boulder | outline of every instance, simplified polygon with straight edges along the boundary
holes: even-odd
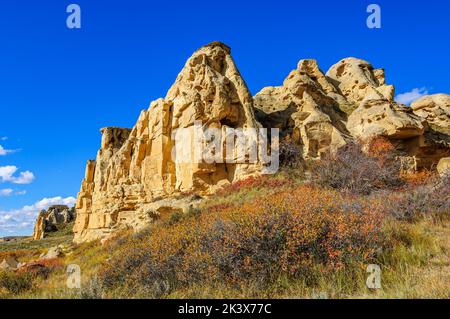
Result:
[[[368,96],[361,102],[360,106],[356,108],[348,118],[347,127],[353,136],[363,140],[378,136],[382,136],[392,139],[407,139],[424,135],[425,127],[422,119],[415,115],[409,107],[397,103],[377,96]]]
[[[439,162],[437,166],[437,170],[441,177],[446,177],[450,176],[450,157],[446,157],[448,158],[442,158]]]
[[[0,264],[0,270],[12,271],[17,269],[19,265],[19,263],[15,258],[11,256],[7,256]]]
[[[40,257],[40,259],[54,259],[63,256],[63,247],[60,245],[52,247],[47,251],[48,252],[42,254]]]

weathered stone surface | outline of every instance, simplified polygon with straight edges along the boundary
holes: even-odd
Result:
[[[280,128],[283,135],[303,147],[303,157],[318,158],[325,152],[334,151],[341,146],[345,145],[346,141],[350,136],[345,126],[346,114],[338,107],[347,103],[344,97],[339,94],[337,89],[333,86],[319,68],[315,60],[300,60],[297,69],[292,71],[284,81],[282,86],[265,88],[255,95],[255,106],[257,110],[257,117],[264,127],[271,128]]]
[[[422,119],[413,114],[412,110],[408,107],[386,99],[369,96],[362,101],[360,105],[348,118],[347,127],[354,137],[363,139],[367,139],[376,136],[382,136],[393,139],[406,139],[423,135],[425,128]]]
[[[43,239],[47,233],[56,231],[60,227],[68,224],[73,221],[76,217],[76,213],[74,208],[70,208],[64,205],[55,205],[50,207],[46,210],[42,210],[39,214],[37,218],[35,223],[33,235],[33,239],[36,240]]]
[[[384,69],[375,69],[369,62],[356,58],[350,57],[340,61],[331,67],[326,74],[328,78],[332,81],[349,103],[345,109],[350,113],[358,107],[362,101],[366,99],[367,96],[371,96],[374,99],[384,99],[388,101],[393,101],[395,91],[393,85],[386,85],[385,74]],[[349,108],[348,105],[353,105]]]
[[[13,257],[11,256],[7,256],[0,264],[0,270],[12,271],[17,269],[19,264],[17,260]]]
[[[152,102],[149,109],[142,111],[136,124],[132,130],[117,128],[106,128],[102,130],[102,143],[95,162],[89,160],[76,205],[78,216],[74,227],[75,243],[103,238],[115,230],[122,227],[138,228],[152,220],[153,212],[163,213],[177,207],[177,203],[170,203],[155,209],[156,201],[187,192],[206,194],[213,192],[216,188],[246,176],[258,173],[261,167],[258,163],[243,163],[239,164],[217,163],[207,164],[188,160],[182,161],[176,160],[172,154],[175,144],[174,135],[178,129],[193,130],[195,121],[202,121],[202,129],[215,128],[224,131],[227,127],[236,128],[255,128],[260,127],[254,115],[253,99],[230,54],[230,49],[222,43],[213,43],[199,49],[189,59],[165,98]],[[177,158],[184,157],[177,151]]]
[[[48,249],[48,251],[40,256],[40,259],[54,259],[63,256],[63,247],[60,245],[52,247]]]
[[[450,95],[446,94],[437,94],[433,95],[428,95],[421,98],[411,104],[411,108],[412,108],[415,114],[425,119],[431,127],[434,130],[445,134],[450,135]]]
[[[352,58],[346,58],[331,67],[327,74],[352,107],[350,112],[346,109],[348,113],[351,113],[348,118],[347,127],[350,132],[355,138],[366,139],[376,136],[382,136],[395,139],[404,139],[422,135],[424,132],[424,127],[420,118],[414,115],[410,108],[397,104],[394,100],[395,88],[391,85],[386,85],[385,74],[384,69],[376,69],[368,62],[360,59]]]
[[[442,158],[439,162],[437,166],[437,170],[439,174],[443,177],[446,176],[446,177],[450,176],[450,157],[446,157],[448,158]]]

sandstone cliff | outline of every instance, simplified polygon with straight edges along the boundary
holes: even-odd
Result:
[[[183,136],[182,142],[175,145],[176,132],[193,133],[194,129],[206,130],[214,128],[224,133],[221,138],[225,138],[227,128],[255,128],[259,126],[254,116],[253,99],[230,54],[230,49],[222,43],[213,43],[199,49],[190,57],[165,97],[152,102],[148,110],[142,111],[136,124],[133,129],[113,128],[102,128],[102,142],[95,161],[88,161],[85,175],[77,201],[76,207],[78,214],[74,229],[75,243],[104,237],[117,228],[126,227],[137,228],[151,221],[163,212],[188,209],[184,200],[174,200],[169,204],[163,199],[185,193],[192,192],[201,195],[213,192],[216,188],[246,176],[257,173],[261,167],[258,162],[246,163],[240,161],[230,164],[223,161],[208,163],[195,161],[190,158],[193,148],[192,141]],[[229,155],[218,153],[220,159]],[[242,156],[233,152],[231,156]],[[200,121],[201,127],[194,127]]]

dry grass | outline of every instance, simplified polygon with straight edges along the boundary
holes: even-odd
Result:
[[[402,190],[366,195],[351,195],[311,185],[284,172],[274,177],[252,178],[231,186],[206,200],[200,209],[187,215],[169,218],[137,234],[125,233],[103,246],[96,242],[75,246],[72,253],[59,261],[63,266],[53,268],[46,278],[38,277],[32,279],[32,286],[24,290],[13,292],[0,288],[0,298],[276,298],[448,298],[450,289],[450,225],[447,203],[450,199],[448,191],[430,192],[428,176],[417,178]],[[53,246],[57,242],[70,242],[70,237],[65,234],[37,242],[23,241],[7,247],[0,246],[1,255],[14,254],[21,260],[33,258],[44,249]],[[382,267],[382,289],[371,291],[364,285],[367,278],[366,267],[371,262]],[[71,290],[66,288],[67,275],[65,269],[68,264],[78,264],[82,271],[82,290]],[[424,201],[411,201],[408,211],[414,212],[414,218],[399,218],[393,203],[422,197],[423,193],[433,199],[432,205],[423,205]]]

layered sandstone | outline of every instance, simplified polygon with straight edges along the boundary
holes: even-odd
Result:
[[[204,131],[211,128],[224,132],[223,139],[227,128],[259,128],[253,109],[253,99],[230,54],[230,49],[222,43],[213,43],[199,49],[190,57],[165,98],[161,98],[151,103],[149,109],[142,111],[135,126],[131,130],[120,128],[102,128],[102,142],[95,161],[88,161],[86,172],[76,204],[78,215],[74,229],[76,243],[105,237],[116,229],[126,227],[138,228],[159,217],[163,213],[186,210],[192,204],[184,198],[177,200],[173,198],[184,193],[209,194],[219,187],[260,171],[261,167],[257,162],[252,163],[221,161],[210,163],[196,161],[190,158],[194,146],[192,140],[185,137],[176,145],[177,132],[193,132],[197,124],[201,123],[200,130]],[[217,153],[222,159],[226,154]],[[236,157],[241,155],[232,153]]]

